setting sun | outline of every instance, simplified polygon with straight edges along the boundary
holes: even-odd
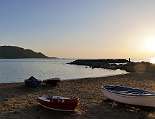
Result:
[[[155,43],[155,36],[153,37],[152,35],[151,37],[145,38],[145,40],[144,44],[145,50],[147,50],[149,52],[155,52],[155,45],[154,47]],[[154,57],[154,59],[155,59],[155,58]]]
[[[150,59],[150,63],[151,63],[155,64],[155,57],[151,58]]]

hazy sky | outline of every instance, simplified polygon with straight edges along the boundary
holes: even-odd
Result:
[[[155,55],[155,0],[0,0],[0,45],[15,45],[23,47],[32,49],[36,51],[40,51],[49,56],[66,57],[75,58],[129,58],[127,57],[136,58],[140,58],[151,57]]]

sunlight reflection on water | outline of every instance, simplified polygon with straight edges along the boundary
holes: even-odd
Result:
[[[65,64],[74,60],[51,59],[0,59],[0,82],[6,83],[7,82],[21,82],[30,77],[30,76],[34,76],[39,79],[41,79],[41,80],[50,78],[57,77],[61,78],[62,80],[69,79],[83,78],[92,77],[96,77],[107,76],[111,75],[124,74],[127,72],[119,70],[112,71],[114,70],[99,69],[101,68],[96,69],[92,69],[84,66],[71,65],[67,64]]]

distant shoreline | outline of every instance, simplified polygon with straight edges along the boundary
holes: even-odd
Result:
[[[47,57],[47,58],[36,58],[34,57],[34,58],[0,58],[0,59],[61,59],[61,58],[50,58],[50,57]],[[63,59],[63,58],[62,58]]]
[[[45,58],[49,57],[40,52],[36,52],[30,49],[25,49],[21,47],[15,46],[0,46],[0,58],[3,59],[11,59],[26,58]]]

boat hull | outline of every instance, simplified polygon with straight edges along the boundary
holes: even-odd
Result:
[[[44,107],[48,109],[50,109],[60,111],[74,111],[77,106],[78,106],[79,100],[77,99],[54,99],[50,100],[46,98],[48,97],[45,96],[41,96],[43,97],[39,97],[38,100],[39,104]]]
[[[144,95],[146,96],[139,95],[141,96],[131,95],[125,95],[111,92],[105,89],[103,89],[103,92],[104,96],[108,98],[109,99],[113,100],[117,102],[128,104],[135,105],[144,106],[151,107],[155,107],[155,96],[148,96]]]

